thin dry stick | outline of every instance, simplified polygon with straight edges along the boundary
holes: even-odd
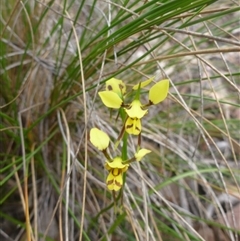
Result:
[[[59,205],[59,237],[60,241],[63,241],[63,233],[62,224],[63,226],[62,217],[62,200]],[[66,174],[65,172],[65,168],[62,167],[61,178],[60,189],[63,194],[64,190],[64,186],[65,174]],[[66,164],[64,163],[66,162],[62,162],[62,165]]]
[[[32,176],[33,196],[34,215],[34,231],[35,241],[38,241],[38,206],[37,191],[36,176],[35,171],[34,160],[34,156],[32,156],[31,161],[31,172]],[[35,143],[34,143],[31,148],[31,152],[33,153],[35,148]]]
[[[209,20],[206,22],[208,22],[215,27],[220,30],[226,35],[231,38],[235,39],[237,39],[235,40],[239,42],[239,38],[237,33],[236,36],[232,33],[223,28],[219,25],[213,22],[211,21],[213,20]],[[230,41],[229,43],[231,43]]]
[[[144,215],[144,225],[145,229],[146,241],[149,241],[149,227],[148,212],[148,208],[147,195],[148,195],[145,183],[144,183],[143,179],[141,179],[141,183],[143,199]],[[139,176],[142,176],[143,175],[141,167],[139,162],[136,163],[139,171]],[[139,145],[140,147],[140,144]]]
[[[233,45],[240,46],[240,42],[238,41],[231,40],[227,38],[215,37],[217,36],[202,34],[196,32],[185,30],[177,29],[173,28],[159,27],[152,27],[155,29],[170,31],[178,33],[188,34],[186,35],[194,36],[202,38],[206,38],[208,39],[217,41],[222,42],[228,43]]]
[[[67,141],[67,171],[66,188],[66,196],[65,213],[65,240],[68,241],[69,239],[69,220],[68,216],[69,202],[70,182],[70,178],[71,172],[70,168],[71,164],[70,147],[70,133],[67,120],[65,114],[61,108],[60,111],[62,115],[63,121],[65,125]]]
[[[21,116],[21,112],[20,111],[18,115],[20,130],[20,134],[22,150],[23,167],[24,179],[24,195],[23,193],[24,199],[24,209],[26,221],[26,226],[27,240],[30,241],[31,241],[31,237],[29,228],[30,226],[29,212],[28,197],[28,180],[27,182],[28,176],[28,170],[25,152],[25,146],[22,122]]]
[[[27,240],[30,241],[31,241],[31,226],[29,214],[29,205],[28,186],[28,166],[26,162],[25,150],[24,141],[23,127],[22,124],[21,115],[20,113],[19,118],[20,130],[22,146],[22,150],[24,154],[23,157],[24,184],[24,188],[25,204],[25,208],[26,224]],[[28,23],[30,27],[30,31],[32,40],[33,50],[34,48],[34,36],[33,29],[29,15],[22,1],[20,1],[21,4],[26,15]]]
[[[130,210],[127,209],[127,207],[125,207],[125,210],[130,220],[131,225],[132,223],[132,227],[136,240],[136,241],[140,241],[138,236],[136,230],[133,219],[133,214],[131,214]]]
[[[28,172],[27,170],[24,176],[24,188],[25,210],[26,225],[26,229],[27,239],[29,241],[31,241],[31,230],[30,226],[31,228],[29,213],[29,203],[28,186]],[[28,167],[25,169],[28,170]]]
[[[15,163],[15,159],[14,156],[12,160],[13,162],[14,173],[18,189],[19,193],[23,208],[25,215],[25,217],[27,214],[25,213],[29,211],[25,209],[29,206],[26,205],[25,196],[24,198],[25,193],[22,189],[21,184],[21,182],[18,175],[17,169]],[[29,221],[29,212],[28,214],[28,219],[26,216],[26,233],[28,239],[26,240],[30,241],[35,241],[34,236],[33,238],[31,225],[28,221],[27,223],[27,218]],[[30,233],[31,235],[29,240],[29,236],[28,234]],[[27,229],[29,228],[30,229],[28,233]],[[25,185],[24,188],[25,190]],[[32,237],[32,240],[31,239]]]
[[[154,215],[154,213],[153,209],[149,209],[149,214],[151,221],[153,225],[153,227],[155,230],[155,232],[157,237],[156,237],[158,241],[163,241],[162,236],[161,238],[160,230],[157,225]]]
[[[72,26],[73,31],[77,45],[78,54],[80,67],[82,84],[83,101],[84,109],[84,119],[85,125],[84,132],[85,130],[84,136],[85,134],[85,138],[84,153],[85,151],[84,160],[84,175],[83,180],[84,178],[83,191],[82,211],[80,228],[79,241],[82,241],[82,237],[84,221],[85,208],[86,192],[87,174],[88,154],[88,148],[87,141],[88,143],[87,134],[87,122],[88,118],[87,114],[86,95],[85,79],[84,76],[82,61],[81,48],[78,39],[76,30],[74,24],[73,26],[73,21],[70,21]],[[70,19],[70,16],[66,10],[66,13]]]
[[[17,169],[15,163],[15,157],[13,157],[12,160],[14,172],[15,177],[19,193],[23,208],[23,209],[25,213],[25,207],[24,196],[23,191],[21,186],[21,182],[18,175]]]
[[[170,55],[164,55],[155,57],[155,59],[153,59],[145,61],[140,62],[135,64],[135,66],[148,64],[157,60],[173,59],[174,58],[181,57],[185,57],[194,55],[207,54],[215,53],[234,52],[240,52],[240,47],[232,47],[228,48],[218,48],[202,50],[187,52],[178,53]],[[166,35],[166,32],[165,33]]]

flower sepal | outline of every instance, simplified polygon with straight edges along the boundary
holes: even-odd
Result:
[[[138,90],[139,87],[140,89],[143,88],[148,85],[153,81],[155,77],[154,76],[150,78],[135,85],[134,85],[132,89],[134,90]]]
[[[143,148],[141,149],[140,149],[135,153],[134,157],[128,160],[121,162],[124,164],[131,164],[133,162],[137,161],[141,161],[144,156],[152,152],[150,151],[152,150],[150,150]]]
[[[169,80],[167,79],[165,79],[158,82],[151,87],[149,91],[149,105],[157,104],[163,101],[167,96],[169,88]]]
[[[97,128],[92,128],[90,131],[90,141],[95,147],[101,151],[102,151],[106,150],[109,145],[110,139],[108,135],[104,132],[100,130]]]
[[[123,104],[123,100],[120,98],[118,94],[112,91],[102,91],[97,93],[99,94],[99,95],[104,105],[108,107],[109,108],[119,109],[122,105]]]

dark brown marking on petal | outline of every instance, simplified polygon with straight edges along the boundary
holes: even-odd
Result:
[[[120,184],[122,183],[120,183],[115,180],[115,185],[119,187],[123,186]]]
[[[133,124],[129,125],[128,126],[127,124],[126,129],[128,129],[133,127]]]
[[[112,86],[110,85],[108,85],[107,88],[109,91],[113,90]]]
[[[111,181],[110,179],[107,183],[107,185],[109,185],[113,184],[114,180],[113,178]]]
[[[136,131],[137,129],[140,133],[140,129],[136,126]]]
[[[122,84],[119,84],[119,88],[122,90],[124,87]]]

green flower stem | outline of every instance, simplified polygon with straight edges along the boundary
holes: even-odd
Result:
[[[127,152],[128,136],[129,135],[125,132],[124,131],[123,138],[122,154],[122,160],[127,160],[128,157]],[[120,114],[122,121],[123,125],[125,125],[126,114],[123,108],[120,109]],[[124,128],[123,131],[125,130]]]
[[[135,97],[135,100],[139,100],[140,98],[141,87],[141,83],[139,83],[138,89],[137,89]]]
[[[128,150],[127,146],[128,142],[128,134],[129,133],[125,132],[125,126],[124,128],[125,124],[126,114],[123,108],[120,109],[120,115],[122,120],[123,126],[124,124],[123,128],[124,134],[123,133],[123,138],[122,155],[122,159],[123,161],[128,159]],[[126,173],[127,172],[123,173],[123,184],[118,196],[117,199],[118,201],[121,197],[121,202],[123,206],[123,191],[126,179]]]

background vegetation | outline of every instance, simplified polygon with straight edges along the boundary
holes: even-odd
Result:
[[[198,241],[202,240],[211,241],[240,240],[240,200],[239,93],[240,79],[239,2],[232,0],[168,0],[139,1],[135,0],[109,1],[83,0],[33,0],[25,1],[1,0],[0,5],[0,106],[0,158],[1,162],[0,183],[0,214],[1,218],[0,233],[1,240],[113,240],[166,241],[181,240]],[[142,146],[153,151],[128,172],[123,194],[123,205],[120,213],[114,214],[112,194],[107,190],[105,184],[104,157],[88,142],[89,128],[97,126],[115,139],[120,128],[113,112],[112,119],[96,93],[104,87],[104,82],[111,77],[122,79],[129,87],[155,75],[155,80],[169,78],[171,83],[170,93],[164,102],[151,108],[143,123]],[[132,136],[128,141],[129,156],[134,153],[136,138]],[[112,153],[117,152],[112,146]]]

